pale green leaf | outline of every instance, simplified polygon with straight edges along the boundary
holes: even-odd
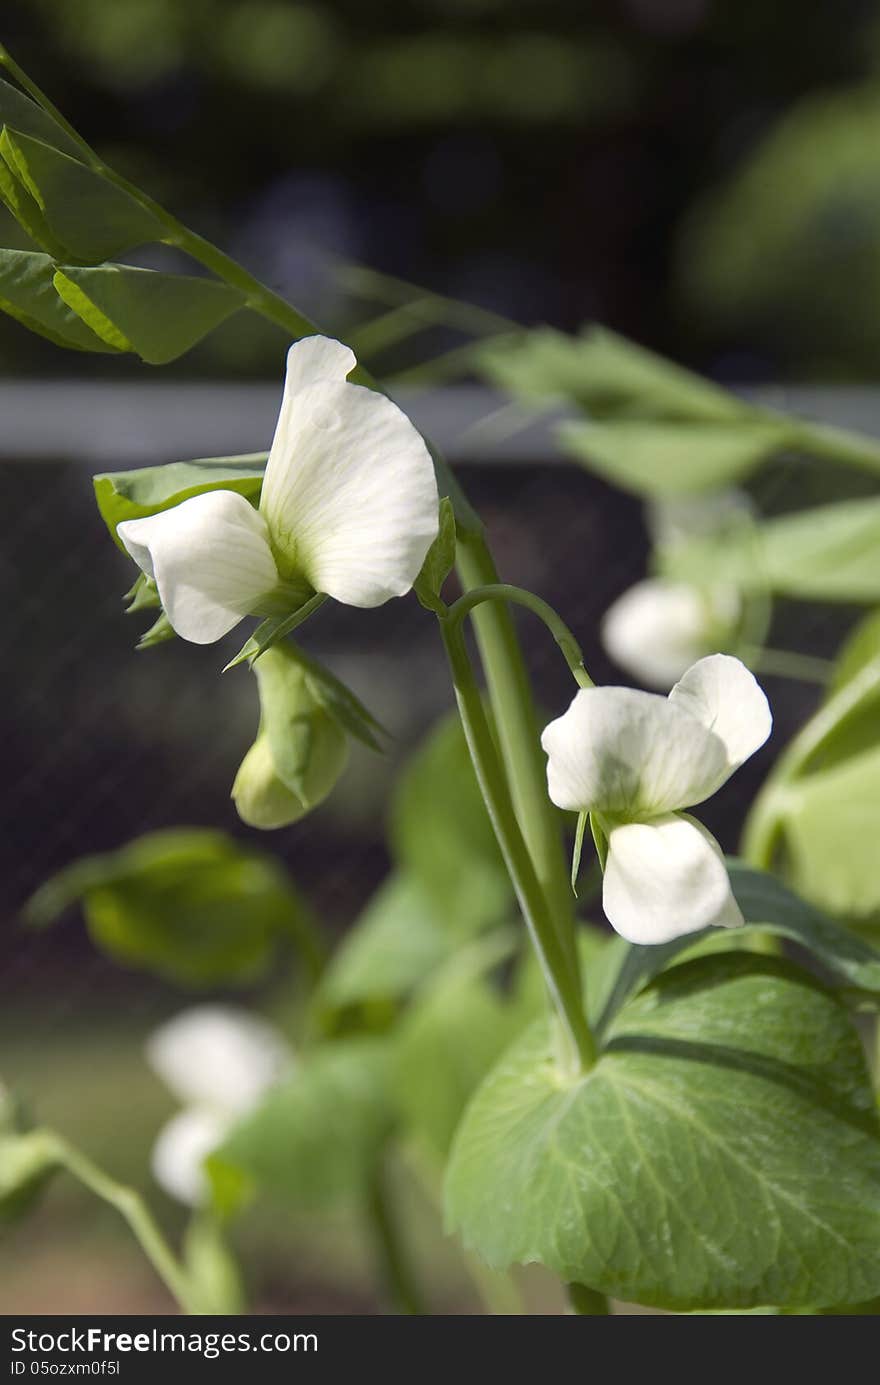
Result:
[[[471,1247],[497,1268],[537,1260],[560,1276],[626,1300],[679,1309],[847,1304],[867,1300],[880,1291],[880,1147],[874,1103],[857,1035],[837,1002],[797,969],[775,959],[731,952],[697,960],[664,973],[619,1015],[596,1066],[584,1076],[564,1077],[556,1066],[550,1032],[542,1021],[496,1065],[469,1105],[453,1145],[447,1181],[447,1219]]]
[[[115,349],[93,333],[56,293],[53,282],[55,264],[49,255],[19,250],[1,249],[0,254],[0,309],[30,330],[43,336],[59,346],[82,351],[111,352]]]
[[[439,532],[427,555],[421,571],[414,585],[414,590],[421,604],[429,610],[442,610],[440,598],[441,589],[455,562],[456,554],[456,524],[452,501],[444,496],[440,503]]]
[[[125,551],[117,532],[118,523],[151,515],[170,508],[197,494],[216,489],[235,490],[254,502],[259,498],[266,461],[265,452],[239,456],[203,459],[96,475],[94,479],[95,496],[99,511],[114,541]]]

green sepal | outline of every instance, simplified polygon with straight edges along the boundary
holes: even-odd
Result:
[[[443,497],[440,502],[438,535],[429,550],[420,573],[414,584],[414,591],[422,606],[434,612],[440,612],[445,608],[440,595],[444,582],[455,564],[456,552],[456,523],[452,501],[447,497]]]

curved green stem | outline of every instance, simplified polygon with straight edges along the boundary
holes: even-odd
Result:
[[[56,1162],[103,1201],[116,1209],[127,1223],[156,1272],[182,1309],[189,1314],[198,1313],[199,1308],[187,1274],[168,1244],[141,1196],[133,1189],[117,1182],[59,1136],[53,1133],[48,1135]]]
[[[530,610],[541,619],[552,635],[560,649],[576,681],[581,688],[591,688],[595,686],[586,671],[580,646],[571,631],[558,614],[545,600],[524,589],[501,582],[470,589],[449,608],[448,619],[453,624],[458,624],[469,613],[485,602],[496,601],[513,603]]]
[[[807,655],[794,651],[757,646],[742,649],[742,660],[754,671],[774,676],[823,685],[828,682],[833,668],[832,661],[819,657]]]
[[[584,1014],[578,974],[572,967],[555,925],[549,904],[542,889],[518,824],[460,628],[441,616],[439,621],[450,667],[461,719],[480,789],[561,1026],[564,1045],[561,1062],[570,1071],[585,1071],[595,1063],[595,1045]]]

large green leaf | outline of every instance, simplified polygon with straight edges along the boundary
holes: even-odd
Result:
[[[60,299],[111,349],[134,352],[149,364],[162,365],[178,358],[246,303],[240,292],[219,281],[116,265],[103,265],[93,268],[64,267],[54,274],[54,288]]]
[[[857,1035],[840,1005],[805,974],[781,961],[741,952],[702,958],[665,972],[618,1015],[597,1064],[586,1076],[566,1077],[557,1069],[549,1027],[540,1021],[497,1065],[472,1100],[454,1142],[447,1182],[447,1222],[495,1267],[538,1260],[565,1279],[635,1302],[682,1309],[846,1304],[870,1299],[880,1291],[880,1147],[874,1103]]]
[[[311,1211],[364,1196],[394,1119],[388,1096],[389,1048],[384,1040],[362,1038],[330,1042],[307,1053],[291,1076],[271,1091],[258,1109],[239,1124],[219,1150],[208,1160],[208,1170],[221,1203],[238,1176],[251,1190]]]
[[[266,973],[273,960],[281,936],[301,936],[303,906],[282,868],[263,854],[244,849],[221,833],[197,829],[175,829],[146,835],[115,852],[79,860],[41,887],[27,905],[28,921],[40,927],[54,921],[64,909],[79,901],[93,942],[119,961],[191,986],[250,981]]]
[[[216,489],[227,489],[239,492],[254,502],[259,498],[266,461],[266,454],[255,453],[231,457],[200,459],[120,472],[99,474],[94,477],[95,496],[99,511],[114,541],[125,551],[117,534],[117,524],[127,520],[141,518],[168,509],[197,494]]]
[[[621,421],[605,423],[570,422],[560,426],[561,445],[587,467],[617,485],[640,495],[667,497],[720,488],[740,479],[787,445],[792,430],[783,420],[747,419],[706,423]]]
[[[807,509],[775,518],[728,537],[723,547],[712,541],[697,541],[675,547],[664,556],[668,573],[700,581],[708,577],[717,582],[729,582],[746,590],[769,590],[779,594],[810,599],[872,602],[880,600],[880,499],[869,498],[839,502]]]
[[[442,719],[416,753],[399,780],[392,804],[390,829],[393,852],[398,862],[425,888],[447,925],[465,933],[502,920],[512,905],[512,890],[479,791],[460,724],[454,715]]]
[[[751,868],[743,862],[730,860],[727,864],[733,891],[746,923],[745,929],[727,930],[709,929],[685,935],[659,946],[637,946],[616,937],[597,963],[603,994],[602,1002],[596,1011],[597,1027],[602,1031],[625,1002],[683,954],[711,943],[748,946],[761,933],[786,939],[806,950],[833,978],[851,988],[880,996],[880,951],[869,942],[852,934],[782,884],[774,875]]]
[[[77,160],[39,139],[6,125],[0,137],[0,154],[6,167],[37,209],[42,227],[22,221],[25,228],[50,253],[65,260],[87,264],[98,264],[134,246],[162,239],[167,233],[167,227],[128,193]]]
[[[57,345],[72,349],[101,352],[112,352],[117,349],[94,334],[57,294],[54,285],[55,264],[51,257],[41,253],[18,250],[0,249],[0,309],[29,329],[49,339]]]

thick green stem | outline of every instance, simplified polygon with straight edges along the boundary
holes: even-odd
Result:
[[[461,718],[480,789],[561,1026],[563,1041],[562,1063],[570,1071],[584,1071],[595,1062],[595,1045],[584,1014],[579,978],[557,930],[548,898],[543,890],[518,823],[459,625],[439,618]]]
[[[156,1272],[185,1313],[194,1314],[199,1311],[188,1277],[180,1263],[170,1248],[143,1200],[137,1192],[115,1181],[59,1136],[51,1134],[52,1151],[58,1163],[100,1199],[116,1209],[127,1223]]]
[[[548,798],[545,769],[532,690],[509,610],[504,604],[487,601],[474,610],[474,625],[502,755],[509,781],[514,810],[571,971],[580,988],[580,966],[574,928],[574,905],[562,843],[559,816]],[[458,572],[465,591],[500,586],[494,562],[481,532],[463,534],[458,549]]]
[[[423,1315],[425,1309],[403,1250],[389,1195],[385,1170],[381,1166],[375,1172],[368,1191],[367,1214],[374,1245],[380,1276],[390,1303],[396,1312],[403,1315]]]

